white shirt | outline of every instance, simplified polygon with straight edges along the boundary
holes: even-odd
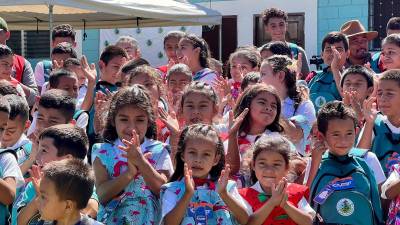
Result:
[[[41,61],[37,63],[35,67],[34,76],[35,76],[36,84],[40,87],[42,87],[44,85],[45,81],[44,74],[43,61]]]
[[[9,178],[10,177],[15,179],[17,188],[22,187],[24,184],[24,179],[15,156],[11,153],[2,153],[4,154],[0,154],[0,171],[1,179]]]
[[[306,198],[303,196],[301,200],[298,203],[296,207],[302,211],[307,213],[311,215],[312,215],[313,219],[315,217],[316,213],[313,209],[309,204]],[[251,188],[256,191],[260,193],[265,193],[261,186],[261,185],[258,180],[254,185],[249,188]],[[246,200],[245,203],[246,204],[248,208],[249,206],[251,209],[251,206]]]
[[[382,120],[388,127],[393,134],[400,134],[400,127],[397,127],[392,124],[388,119],[387,116],[383,116]],[[358,144],[363,134],[365,128],[365,124],[361,131],[359,135],[359,138],[357,142]],[[374,132],[372,132],[371,144],[372,144],[375,136]]]
[[[396,182],[399,182],[400,178],[400,174],[396,171],[398,170],[394,170],[389,176],[387,180],[385,182],[381,187],[381,197],[384,199],[388,199],[386,195],[386,192],[389,186]]]

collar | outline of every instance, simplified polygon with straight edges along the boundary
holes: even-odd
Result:
[[[22,134],[18,141],[12,146],[11,147],[7,147],[7,149],[16,149],[30,142],[30,141],[25,134]]]
[[[390,129],[392,133],[399,134],[400,132],[400,127],[397,127],[395,126],[389,121],[387,115],[386,117],[384,114],[382,119],[385,124],[387,124],[388,128]]]

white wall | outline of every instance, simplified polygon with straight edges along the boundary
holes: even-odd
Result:
[[[260,14],[265,8],[275,7],[284,10],[289,13],[305,12],[305,48],[308,58],[317,53],[317,9],[318,5],[317,0],[234,0],[232,1],[213,1],[211,4],[211,8],[219,11],[223,15],[237,15],[238,45],[247,45],[253,43],[253,31],[254,27],[253,22],[253,15]],[[206,7],[210,6],[210,2],[200,3]]]

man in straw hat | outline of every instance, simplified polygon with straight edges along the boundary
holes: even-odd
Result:
[[[353,65],[363,65],[371,61],[371,55],[368,51],[368,42],[374,39],[378,36],[378,31],[366,31],[366,30],[359,20],[352,20],[343,24],[340,30],[340,32],[346,35],[349,40],[349,49],[350,53],[346,67]]]
[[[17,80],[24,91],[27,100],[30,106],[34,105],[35,98],[38,94],[38,91],[33,72],[30,62],[25,59],[24,57],[14,54],[13,59],[13,68],[11,76]],[[6,45],[6,41],[10,38],[10,32],[7,24],[4,19],[0,17],[0,44]]]

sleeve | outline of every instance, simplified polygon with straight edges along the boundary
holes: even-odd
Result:
[[[240,195],[236,185],[236,182],[232,181],[228,181],[233,183],[229,189],[229,193],[231,197],[235,199],[238,203],[244,207],[248,215],[251,215],[253,213],[252,208],[242,196]]]
[[[44,71],[43,62],[41,61],[36,64],[34,75],[36,82],[36,84],[40,87],[42,87],[45,82],[44,75]]]
[[[214,72],[210,72],[210,73],[206,75],[202,80],[201,78],[201,81],[208,84],[214,88],[214,81],[216,80],[217,76]]]
[[[23,190],[15,201],[13,205],[13,213],[15,212],[17,215],[18,213],[18,212],[21,208],[26,206],[28,204],[36,197],[36,193],[33,186],[32,182],[31,182],[27,184],[24,190]]]
[[[398,182],[400,179],[400,175],[397,170],[394,170],[389,176],[388,178],[383,184],[381,188],[381,196],[383,199],[387,199],[386,192],[389,186],[391,186],[394,182]]]
[[[23,176],[17,162],[16,158],[10,153],[4,153],[0,155],[0,162],[1,168],[0,168],[2,176],[1,179],[8,178],[14,178],[16,183],[17,188],[21,187],[24,185],[24,181]]]
[[[304,197],[302,197],[302,198],[299,202],[297,206],[297,208],[304,212],[308,213],[308,214],[312,215],[313,218],[313,220],[316,215],[316,213],[313,209],[309,204],[306,198]]]
[[[315,109],[313,103],[309,100],[307,100],[303,102],[299,107],[296,114],[301,115],[303,115],[307,120],[310,125],[312,125],[316,120],[316,114]]]
[[[171,160],[170,155],[166,148],[164,148],[155,166],[155,169],[158,171],[162,170],[167,171],[169,171],[169,174],[172,175],[173,173],[173,165]]]
[[[25,59],[24,68],[22,78],[22,84],[29,88],[29,95],[26,96],[27,101],[30,106],[32,106],[33,105],[35,101],[35,97],[38,96],[38,88],[35,80],[34,73],[31,66],[30,62]]]
[[[367,164],[373,172],[374,175],[377,183],[378,185],[383,183],[386,179],[386,177],[379,161],[376,155],[377,154],[371,153],[373,152],[368,152],[365,158],[365,160]]]
[[[301,73],[304,75],[309,74],[310,71],[308,62],[308,58],[303,48],[299,46],[298,45],[298,49],[301,54],[302,52],[302,68]]]
[[[176,205],[178,201],[178,195],[177,195],[171,190],[167,188],[164,192],[162,196],[161,203],[161,210],[162,214],[161,215],[163,219],[169,212],[173,210],[173,209]]]
[[[357,142],[357,146],[358,145],[360,141],[364,131],[365,127],[365,125],[364,125],[360,132],[358,136]],[[374,141],[375,135],[373,131],[371,141],[371,146],[372,148],[373,139]]]
[[[76,126],[86,130],[87,124],[88,126],[89,117],[88,113],[84,112],[77,118],[76,122]]]

